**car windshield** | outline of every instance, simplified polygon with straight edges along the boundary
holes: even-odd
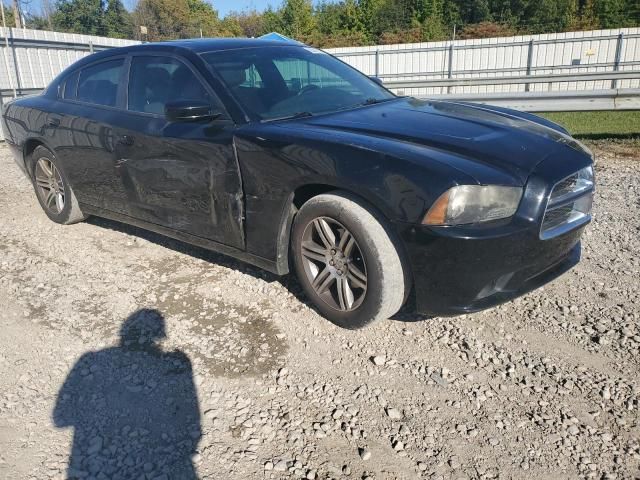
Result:
[[[365,75],[328,54],[310,47],[296,46],[270,46],[203,53],[202,57],[220,77],[243,107],[262,120],[269,120],[325,113],[388,100],[396,98],[393,94]]]

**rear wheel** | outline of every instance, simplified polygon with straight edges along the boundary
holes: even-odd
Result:
[[[372,208],[346,192],[333,192],[312,198],[302,206],[294,221],[292,236],[292,250],[296,272],[305,292],[322,314],[332,322],[342,327],[352,329],[361,328],[376,320],[388,318],[397,312],[402,305],[409,287],[399,245],[384,219]]]
[[[71,224],[79,222],[87,218],[81,211],[72,189],[65,177],[53,153],[42,146],[37,146],[32,155],[33,162],[32,175],[32,180],[36,194],[41,206],[46,214],[52,221],[62,224]]]

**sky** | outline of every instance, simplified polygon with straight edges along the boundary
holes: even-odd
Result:
[[[204,0],[213,5],[220,17],[223,17],[232,11],[239,11],[252,10],[263,11],[270,5],[275,8],[279,7],[283,0]],[[41,0],[32,0],[27,2],[23,2],[23,6],[27,11],[31,11],[38,14],[41,10]],[[131,11],[135,6],[138,0],[123,0],[125,7]],[[10,0],[5,0],[5,4],[10,4]]]
[[[220,17],[223,17],[231,11],[255,10],[262,11],[266,9],[270,5],[275,8],[279,6],[281,2],[278,0],[217,0],[212,2],[214,7],[218,12]]]
[[[263,11],[270,5],[275,8],[281,4],[282,0],[204,0],[208,3],[212,4],[221,18],[225,16],[232,11],[239,11],[252,10]],[[128,10],[132,10],[137,2],[137,0],[122,0]]]

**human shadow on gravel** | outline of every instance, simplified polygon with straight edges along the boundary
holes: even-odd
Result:
[[[84,354],[73,367],[59,392],[53,414],[55,427],[70,427],[74,428],[73,441],[68,464],[67,478],[141,479],[146,478],[191,480],[197,478],[192,459],[201,436],[201,425],[198,402],[190,359],[181,351],[163,351],[157,342],[166,336],[164,316],[156,310],[142,309],[131,314],[122,324],[118,346]]]

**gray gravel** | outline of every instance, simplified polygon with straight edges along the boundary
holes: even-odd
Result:
[[[583,261],[578,267],[551,284],[509,304],[473,315],[419,321],[412,313],[358,332],[339,330],[304,304],[296,280],[276,277],[236,261],[119,224],[97,219],[65,228],[50,222],[39,208],[31,186],[10,159],[6,147],[0,146],[0,445],[0,478],[174,479],[183,478],[238,479],[256,478],[357,479],[426,478],[636,478],[640,476],[639,382],[640,316],[640,155],[637,144],[595,144],[598,155],[595,220],[584,236]]]

